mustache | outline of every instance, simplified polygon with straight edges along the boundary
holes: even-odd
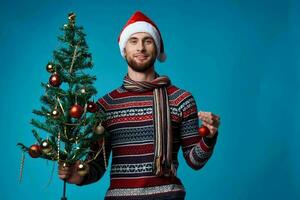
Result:
[[[137,53],[133,54],[135,56],[133,57],[142,56],[149,56],[149,54],[145,53]]]

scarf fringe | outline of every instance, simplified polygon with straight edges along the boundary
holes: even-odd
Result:
[[[155,164],[154,162],[155,166],[155,175],[158,176],[162,176],[163,175],[163,171],[161,163],[161,161],[160,157],[159,157],[155,159]]]

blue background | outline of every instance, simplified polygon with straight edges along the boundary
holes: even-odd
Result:
[[[21,141],[28,145],[35,142],[31,132],[30,119],[34,116],[31,112],[33,108],[41,108],[39,99],[43,92],[40,82],[47,82],[49,75],[45,69],[46,63],[52,59],[52,51],[58,47],[57,36],[61,34],[59,27],[66,23],[68,12],[73,11],[77,13],[77,23],[84,26],[95,67],[90,73],[96,75],[98,79],[95,85],[98,90],[98,98],[121,84],[122,79],[126,72],[126,64],[120,55],[117,40],[120,30],[134,11],[141,10],[156,22],[162,33],[168,58],[165,64],[156,63],[156,68],[159,73],[168,75],[175,84],[193,93],[199,110],[210,111],[220,115],[222,120],[218,142],[213,156],[202,170],[195,171],[188,167],[180,155],[181,164],[179,168],[179,174],[187,190],[187,200],[204,199],[208,200],[221,199],[247,200],[254,199],[300,199],[299,126],[296,126],[299,111],[300,81],[299,37],[300,33],[300,3],[294,0],[197,1],[160,1],[156,0],[148,1],[125,0],[121,1],[90,1],[46,0],[40,1],[2,0],[0,8],[0,56],[1,76],[0,81],[1,91],[0,104],[2,108],[0,119],[1,131],[0,145],[1,149],[1,176],[0,199],[6,200],[15,199],[43,199],[48,200],[61,199],[62,182],[58,179],[56,165],[51,184],[47,186],[52,170],[52,163],[26,156],[23,183],[18,184],[21,153],[15,144]],[[68,186],[68,200],[91,199],[103,199],[109,184],[109,172],[98,183],[84,187]]]

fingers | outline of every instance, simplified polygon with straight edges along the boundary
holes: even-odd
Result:
[[[202,111],[198,112],[198,117],[204,122],[209,123],[207,124],[212,124],[213,122],[213,118],[211,114],[212,113],[206,112],[200,112]]]
[[[205,121],[205,123],[210,125],[216,128],[218,128],[220,124],[220,118],[219,116],[214,114],[210,112],[205,112],[202,111],[198,112],[198,114],[199,119],[201,119],[204,124]]]
[[[217,115],[210,112],[199,111],[198,114],[199,117],[210,118],[217,119],[215,120],[220,120],[220,117]]]

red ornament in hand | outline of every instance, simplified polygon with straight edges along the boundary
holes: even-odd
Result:
[[[49,80],[49,84],[54,87],[59,87],[61,84],[62,83],[60,78],[58,74],[57,73],[53,73],[50,77]]]
[[[30,146],[29,150],[28,151],[29,155],[33,158],[38,158],[41,154],[41,150],[40,146],[35,144],[35,145]]]
[[[203,137],[209,135],[210,131],[206,126],[202,125],[199,129],[198,131],[201,136]]]
[[[94,113],[97,111],[97,104],[93,102],[88,102],[87,109],[89,112]]]
[[[76,104],[72,106],[70,110],[70,116],[74,118],[80,118],[82,115],[84,111],[84,109],[78,104]]]

